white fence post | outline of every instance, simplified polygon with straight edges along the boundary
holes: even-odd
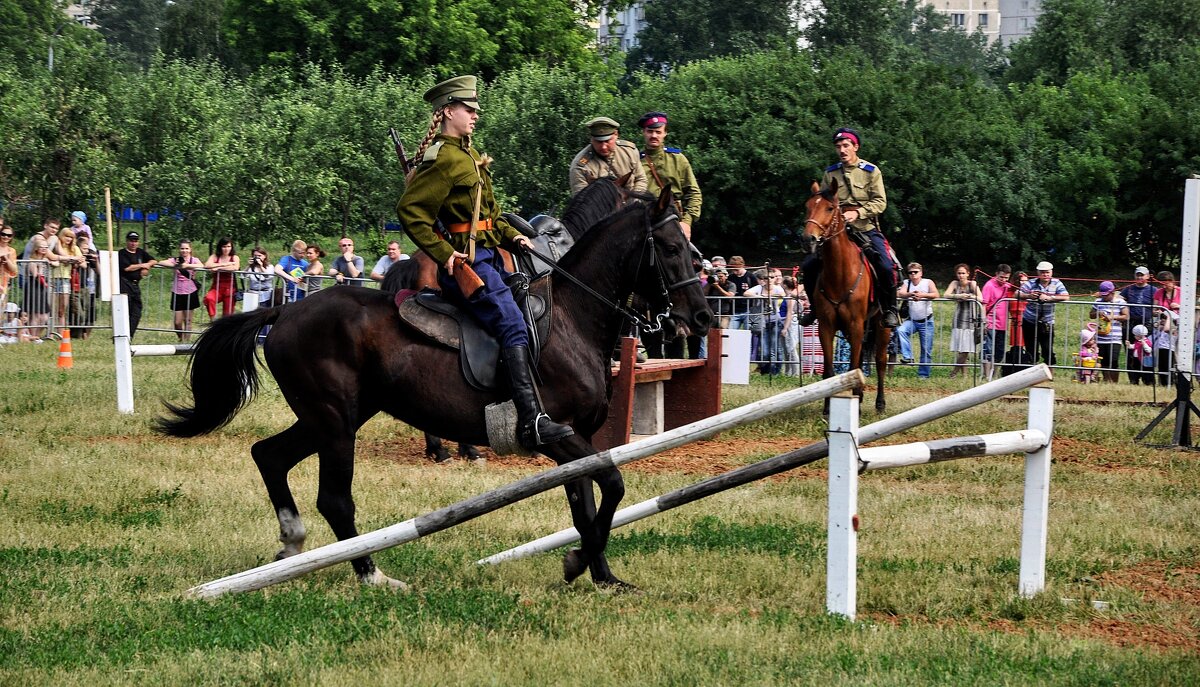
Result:
[[[128,294],[112,294],[113,337],[114,343],[118,412],[131,415],[134,411],[131,350],[130,345],[130,327],[128,313]]]
[[[1037,386],[1029,390],[1028,427],[1042,432],[1048,439],[1042,448],[1026,454],[1019,581],[1019,593],[1025,597],[1030,597],[1042,591],[1045,585],[1045,567],[1048,531],[1048,518],[1051,454],[1053,432],[1054,390],[1051,386]]]
[[[856,611],[856,576],[857,536],[854,522],[857,512],[858,482],[858,467],[859,399],[853,394],[843,393],[830,399],[830,425],[828,433],[829,460],[828,481],[827,592],[827,611],[854,620]]]

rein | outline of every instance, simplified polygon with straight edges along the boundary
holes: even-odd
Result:
[[[810,218],[806,219],[806,226],[810,223],[816,225],[821,234],[816,241],[814,252],[819,252],[826,241],[834,238],[847,232],[847,226],[840,205],[833,201],[835,216],[828,226],[835,228],[826,234],[826,226]],[[824,286],[818,285],[818,289],[821,295],[835,308],[849,300],[861,283],[865,270],[864,266],[860,263],[858,274],[853,284],[843,295],[840,299],[835,300],[829,295]]]
[[[670,312],[673,307],[669,297],[670,292],[699,281],[698,275],[667,286],[652,231],[679,217],[672,212],[661,220],[649,226],[646,235],[646,244],[642,249],[645,256],[647,244],[651,252],[650,263],[656,267],[662,296],[666,302],[664,310],[654,316],[653,323],[642,315],[602,295],[569,272],[559,266],[555,260],[531,247],[525,246],[524,250],[543,261],[555,272],[563,276],[594,298],[613,310],[638,327],[648,333],[656,333],[662,331],[662,322],[670,316]],[[642,263],[639,259],[639,270]]]

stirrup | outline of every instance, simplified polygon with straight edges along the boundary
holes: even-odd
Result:
[[[559,441],[574,435],[573,429],[568,426],[554,422],[547,413],[542,412],[535,416],[531,423],[525,427],[521,433],[521,443],[527,448],[532,449]],[[543,419],[547,424],[544,433],[540,427]]]
[[[883,312],[882,325],[883,327],[891,329],[898,328],[901,324],[898,314],[895,310],[888,309]]]

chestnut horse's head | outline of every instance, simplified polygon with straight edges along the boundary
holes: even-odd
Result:
[[[824,239],[830,237],[841,221],[841,216],[837,203],[837,195],[838,181],[833,179],[829,189],[822,191],[818,183],[814,181],[811,188],[812,195],[806,203],[806,212],[805,225],[802,237],[802,247],[807,254],[815,253]]]

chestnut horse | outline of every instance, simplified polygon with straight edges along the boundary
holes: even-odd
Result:
[[[301,552],[307,534],[287,481],[288,471],[315,451],[320,459],[317,507],[340,541],[357,535],[352,485],[356,430],[380,411],[421,430],[456,441],[487,445],[484,406],[508,399],[507,391],[481,391],[469,386],[459,373],[458,352],[432,342],[402,323],[391,295],[372,289],[342,287],[325,289],[299,302],[219,319],[196,342],[190,370],[192,406],[167,406],[173,417],[160,419],[159,431],[181,438],[210,433],[227,423],[252,399],[259,386],[255,340],[263,326],[273,325],[263,348],[266,363],[297,420],[289,429],[254,444],[251,451],[272,501],[284,546],[277,558]],[[560,465],[597,453],[589,440],[606,420],[611,381],[610,355],[629,311],[620,307],[633,292],[648,300],[665,337],[706,332],[713,322],[669,190],[651,202],[632,204],[593,225],[558,264],[579,283],[556,271],[551,278],[554,305],[550,333],[539,360],[544,407],[553,419],[573,426],[575,435],[539,449]],[[628,586],[613,574],[604,555],[614,514],[625,490],[620,472],[616,468],[565,486],[574,525],[582,535],[581,547],[565,554],[562,575],[569,582],[588,570],[597,585]],[[360,582],[404,587],[378,570],[369,555],[351,561]],[[593,480],[602,494],[598,507],[592,489]]]
[[[887,347],[892,330],[883,327],[881,310],[871,295],[873,280],[870,268],[859,247],[848,235],[849,231],[837,200],[837,179],[823,192],[815,181],[812,186],[812,195],[806,203],[806,216],[803,245],[807,253],[820,252],[822,266],[816,294],[808,294],[810,305],[817,317],[819,337],[823,354],[823,378],[833,377],[833,340],[837,331],[841,331],[849,343],[851,350],[850,369],[861,369],[864,340],[869,333],[874,340],[877,382],[875,409],[881,414],[886,408],[885,379],[888,368]],[[862,397],[861,389],[855,392]]]

